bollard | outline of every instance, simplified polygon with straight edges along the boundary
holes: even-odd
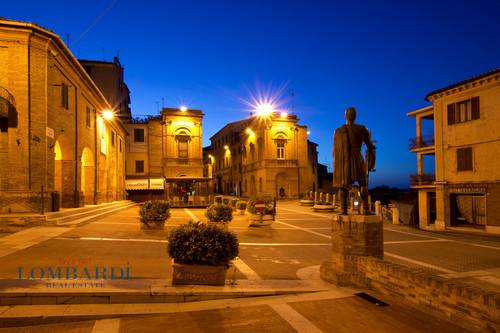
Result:
[[[375,203],[375,215],[381,216],[382,214],[382,208],[381,203],[378,199]]]
[[[399,211],[397,207],[393,207],[391,208],[392,214],[392,224],[399,224]]]
[[[327,193],[326,196],[326,203],[327,205],[330,204],[330,193]]]

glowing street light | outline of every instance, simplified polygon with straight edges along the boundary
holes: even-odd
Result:
[[[256,107],[256,114],[259,116],[268,116],[274,112],[275,110],[275,106],[274,108],[273,104],[267,102],[265,103],[259,103]]]
[[[114,112],[110,110],[104,110],[102,113],[103,118],[107,120],[110,120],[114,118]]]
[[[288,117],[288,113],[286,112],[281,112],[280,116],[282,119],[286,119]]]
[[[307,135],[310,135],[312,133],[309,131],[307,131]]]
[[[248,128],[247,127],[246,132],[248,135],[252,135],[255,133],[251,130],[253,129]]]
[[[180,111],[185,112],[189,109],[184,105],[183,105],[179,107]]]
[[[228,145],[225,145],[224,148],[226,150],[230,149],[229,148]]]

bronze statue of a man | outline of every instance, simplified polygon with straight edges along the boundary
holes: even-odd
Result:
[[[353,183],[357,182],[360,187],[360,191],[362,200],[362,214],[368,214],[370,210],[368,206],[368,173],[373,170],[375,163],[375,147],[371,140],[371,135],[367,128],[362,125],[354,124],[356,117],[356,111],[354,107],[348,107],[345,112],[346,124],[335,130],[334,137],[334,165],[333,186],[339,189],[341,212],[343,215],[347,214],[347,204],[349,191]],[[363,142],[366,146],[366,162],[362,156],[361,150]]]

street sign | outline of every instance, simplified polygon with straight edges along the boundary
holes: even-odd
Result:
[[[266,206],[264,201],[257,201],[255,205],[255,206],[257,213],[263,214],[261,213],[263,213]]]

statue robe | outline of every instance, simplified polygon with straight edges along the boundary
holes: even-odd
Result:
[[[375,159],[375,147],[371,141],[370,134],[365,126],[354,124],[340,126],[334,133],[334,165],[333,186],[339,188],[350,188],[353,183],[367,181],[367,171],[373,168]],[[367,155],[369,155],[370,165],[366,166],[361,153],[361,149],[363,142],[367,147]]]

